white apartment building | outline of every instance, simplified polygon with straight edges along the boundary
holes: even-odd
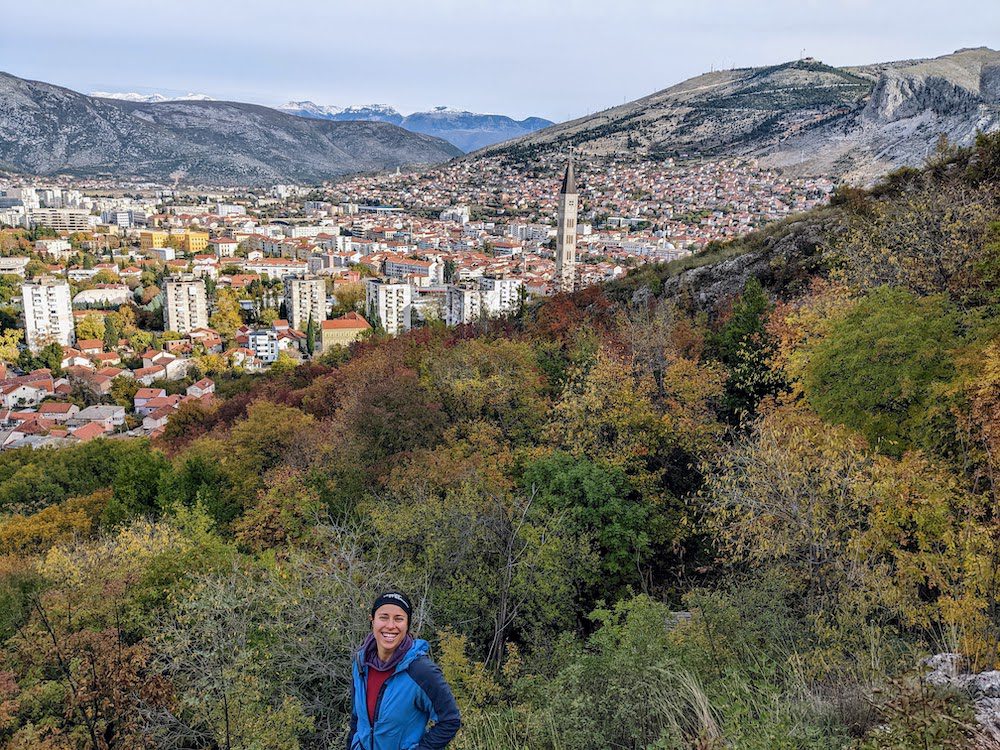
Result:
[[[56,238],[54,239],[40,239],[35,242],[35,251],[41,253],[47,254],[59,259],[65,258],[75,253],[70,243],[64,239]]]
[[[445,321],[447,325],[460,325],[474,322],[484,317],[498,317],[516,312],[519,306],[523,284],[520,279],[501,278],[482,276],[475,280],[448,285],[445,297]]]
[[[273,329],[265,329],[255,330],[248,333],[248,348],[252,350],[255,356],[263,362],[269,364],[277,360],[279,350],[277,332]]]
[[[234,257],[239,244],[237,240],[226,238],[217,238],[209,241],[209,247],[214,248],[217,258],[223,258]]]
[[[466,324],[479,320],[483,315],[483,296],[478,286],[468,283],[462,284],[449,284],[446,289],[445,300],[445,324],[452,326]]]
[[[428,261],[416,260],[400,256],[390,256],[385,258],[384,267],[385,275],[396,278],[406,278],[410,276],[415,276],[426,280],[430,283],[440,283],[443,269],[436,261]]]
[[[54,342],[66,346],[73,346],[75,340],[70,289],[68,282],[50,277],[43,277],[35,282],[22,284],[22,300],[25,324],[25,336],[29,349],[36,353],[49,343]]]
[[[489,276],[479,277],[479,285],[484,297],[484,307],[488,316],[493,317],[516,313],[520,304],[523,285],[521,279]]]
[[[441,221],[454,221],[463,224],[469,223],[470,217],[470,212],[468,206],[452,206],[441,212],[440,217]]]
[[[244,215],[246,212],[243,206],[235,204],[217,203],[216,208],[216,213],[219,217],[236,216]]]
[[[322,321],[326,319],[326,286],[324,280],[312,277],[290,277],[285,280],[285,299],[287,310],[288,320],[291,327],[305,332],[311,315],[318,332]]]
[[[369,279],[366,283],[366,306],[368,320],[378,320],[384,330],[391,335],[396,335],[411,328],[412,301],[410,285],[385,279]]]
[[[191,274],[168,278],[165,285],[164,326],[166,330],[171,330],[183,334],[195,329],[208,327],[207,296],[204,280]]]
[[[15,200],[19,200],[25,209],[38,209],[40,206],[40,200],[35,188],[29,187],[22,187],[18,188],[9,188],[4,191],[4,196]]]
[[[244,269],[246,273],[254,273],[271,278],[283,278],[289,276],[301,276],[308,271],[308,262],[284,258],[262,258],[257,260],[245,262]]]
[[[31,227],[45,226],[59,232],[67,232],[88,231],[91,227],[90,215],[88,211],[80,209],[58,208],[39,208],[27,210],[27,220]]]

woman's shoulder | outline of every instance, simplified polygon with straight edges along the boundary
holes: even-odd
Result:
[[[425,694],[432,699],[443,689],[447,689],[447,685],[441,668],[433,661],[428,653],[424,652],[415,656],[407,666],[406,671],[410,677]]]

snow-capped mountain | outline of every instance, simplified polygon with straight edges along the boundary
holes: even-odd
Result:
[[[170,97],[158,93],[150,94],[142,94],[134,92],[91,92],[88,96],[99,98],[114,99],[133,102],[146,103],[159,103],[169,101],[215,101],[212,97],[204,94],[190,93],[182,96]]]
[[[390,122],[398,125],[403,121],[403,116],[391,106],[382,104],[356,105],[343,108],[331,105],[321,105],[308,101],[291,101],[277,108],[282,111],[299,116],[317,119],[327,119],[337,121],[358,121],[356,120]]]
[[[530,133],[553,124],[545,119],[533,117],[518,121],[503,115],[479,114],[444,106],[438,106],[427,112],[415,112],[405,117],[391,106],[378,104],[344,107],[320,105],[310,101],[288,102],[277,109],[302,117],[340,121],[361,120],[391,122],[411,131],[440,137],[467,152]]]

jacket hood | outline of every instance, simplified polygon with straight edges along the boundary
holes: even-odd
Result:
[[[413,644],[395,668],[394,673],[397,673],[406,669],[416,659],[429,653],[429,643],[423,639],[414,639]],[[360,671],[365,668],[364,649],[363,645],[357,649],[355,656],[355,660]]]

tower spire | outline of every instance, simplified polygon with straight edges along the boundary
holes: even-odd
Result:
[[[576,194],[577,190],[576,189],[573,160],[572,155],[570,155],[566,168],[560,191],[560,195],[571,194]]]

